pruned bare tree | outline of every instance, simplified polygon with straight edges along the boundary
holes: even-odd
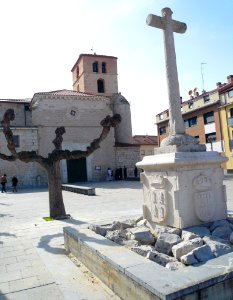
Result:
[[[65,133],[65,127],[58,127],[55,131],[56,136],[53,142],[55,148],[52,152],[48,154],[47,158],[37,154],[36,151],[23,151],[17,152],[13,140],[13,134],[10,127],[10,123],[15,119],[15,114],[13,109],[8,109],[5,113],[1,122],[7,143],[7,147],[12,155],[6,155],[0,152],[0,158],[7,161],[14,161],[18,159],[25,163],[32,162],[37,162],[47,171],[48,179],[49,201],[50,213],[50,217],[58,219],[69,217],[67,216],[63,200],[61,185],[60,165],[60,161],[64,159],[68,160],[77,159],[88,156],[100,147],[100,143],[105,139],[110,131],[111,127],[117,127],[121,121],[121,117],[118,113],[111,117],[107,116],[99,123],[102,127],[102,131],[99,137],[91,142],[85,151],[77,150],[71,151],[62,149],[63,134]]]

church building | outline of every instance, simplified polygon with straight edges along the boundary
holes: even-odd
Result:
[[[140,160],[140,153],[138,145],[133,144],[132,133],[130,104],[118,91],[117,58],[112,56],[89,54],[81,54],[71,70],[73,81],[73,90],[63,90],[35,93],[31,99],[0,99],[0,108],[2,117],[7,108],[14,108],[16,116],[12,126],[16,151],[28,151],[35,150],[41,155],[46,157],[54,148],[52,141],[55,137],[55,128],[65,126],[66,132],[63,136],[63,149],[74,150],[85,150],[94,139],[98,137],[102,129],[100,122],[108,115],[119,113],[123,119],[118,128],[111,129],[108,136],[94,153],[88,157],[79,160],[61,161],[61,167],[62,183],[68,183],[86,181],[96,181],[105,180],[108,168],[114,169],[126,167],[128,171],[128,176],[133,176],[134,164]],[[0,169],[2,173],[6,173],[9,179],[14,175],[18,176],[20,186],[38,186],[47,184],[47,174],[37,163],[9,162],[0,160]],[[4,136],[1,129],[0,142],[0,153],[9,154]]]

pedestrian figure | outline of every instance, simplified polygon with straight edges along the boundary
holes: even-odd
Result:
[[[107,173],[107,179],[108,181],[112,181],[113,175],[113,170],[112,172],[111,168],[108,168]]]
[[[123,169],[124,180],[128,179],[127,178],[127,169],[125,165]]]
[[[17,188],[18,180],[16,176],[13,176],[12,179],[12,190],[13,192],[17,192]]]
[[[136,166],[135,166],[134,171],[134,175],[136,179],[138,175],[138,170]]]
[[[1,178],[2,192],[1,190],[2,194],[4,191],[6,194],[6,187],[5,186],[7,182],[6,174],[4,174]]]
[[[123,171],[121,166],[119,169],[119,180],[122,180],[123,178]]]

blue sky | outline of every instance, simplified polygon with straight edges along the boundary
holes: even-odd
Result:
[[[197,87],[201,93],[203,87],[201,72],[201,62],[207,63],[203,65],[204,89],[209,90],[214,89],[218,81],[225,82],[228,75],[233,74],[233,0],[212,1],[208,0],[84,0],[9,0],[0,2],[0,15],[1,40],[0,55],[0,98],[21,98],[32,97],[34,93],[62,89],[72,89],[72,78],[70,70],[81,53],[91,53],[92,46],[97,54],[118,56],[118,72],[119,90],[128,100],[131,104],[133,134],[157,134],[155,123],[155,115],[168,108],[168,104],[162,31],[146,25],[146,18],[149,13],[160,15],[162,7],[170,7],[173,12],[173,19],[187,23],[187,30],[185,34],[175,34],[175,43],[181,96],[188,101],[188,91]]]

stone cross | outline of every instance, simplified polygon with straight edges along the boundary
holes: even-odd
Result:
[[[170,127],[170,135],[184,134],[185,132],[184,124],[181,111],[180,94],[179,89],[178,72],[177,74],[176,56],[174,42],[173,32],[180,33],[184,33],[187,28],[186,24],[178,21],[172,20],[172,12],[170,8],[162,8],[162,17],[157,16],[150,14],[147,18],[147,25],[158,28],[163,30],[164,34],[165,59],[166,65],[167,80],[169,101]]]

